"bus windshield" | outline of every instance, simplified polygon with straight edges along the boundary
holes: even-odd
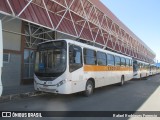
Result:
[[[65,41],[57,41],[53,42],[53,41],[51,42],[43,43],[38,46],[38,51],[36,53],[35,71],[35,73],[37,76],[44,77],[57,77],[63,73],[65,71],[66,67],[66,62],[67,58],[66,60],[67,52],[67,45]]]

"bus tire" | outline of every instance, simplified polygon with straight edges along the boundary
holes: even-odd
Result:
[[[121,86],[123,86],[125,81],[125,77],[123,76],[121,76],[121,82],[118,84]]]
[[[140,73],[140,78],[138,79],[142,80],[142,75]]]
[[[91,95],[92,94],[93,94],[94,87],[94,83],[90,80],[88,80],[86,84],[85,91],[84,90],[84,95],[87,97]]]

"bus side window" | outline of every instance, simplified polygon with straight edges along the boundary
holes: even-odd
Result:
[[[115,60],[114,55],[108,54],[107,55],[107,65],[112,66],[116,65],[115,64]]]
[[[138,68],[141,68],[141,63],[138,62]]]
[[[84,54],[84,63],[88,65],[96,65],[97,63],[96,55],[96,51],[89,49],[84,48],[84,52],[83,50]]]
[[[69,71],[72,72],[82,67],[83,66],[82,61],[82,48],[78,46],[72,45],[70,45],[69,48]]]
[[[126,58],[126,66],[129,67],[130,65],[130,60]]]
[[[115,64],[116,66],[120,66],[121,64],[121,60],[119,56],[115,56]]]
[[[133,65],[133,61],[131,59],[130,62],[129,66],[132,67]]]
[[[121,66],[126,66],[126,59],[122,57],[121,58]]]
[[[141,68],[143,69],[144,68],[144,64],[142,62],[141,64]]]
[[[103,66],[104,66],[108,63],[105,62],[107,62],[106,58],[107,60],[106,54],[102,52],[99,52],[98,50],[97,55],[97,59],[98,65]]]

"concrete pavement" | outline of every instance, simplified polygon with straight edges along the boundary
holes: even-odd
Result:
[[[35,91],[34,88],[33,84],[29,85],[25,85],[17,86],[12,86],[4,87],[3,89],[2,96],[0,98],[0,102],[7,102],[7,101],[19,99],[29,97],[37,96],[45,94],[46,93]]]
[[[74,110],[81,111],[132,111],[136,111],[135,115],[136,114],[138,114],[138,111],[160,111],[160,75],[156,75],[150,77],[145,80],[134,80],[126,82],[126,84],[122,87],[116,86],[118,85],[113,85],[97,89],[96,89],[94,94],[88,98],[77,95],[58,95],[56,96],[52,94],[48,94],[36,97],[29,98],[17,100],[15,100],[8,102],[1,103],[0,106],[1,110],[6,111],[6,110],[25,111],[35,111],[39,110],[46,111],[76,111]],[[156,120],[160,119],[160,118],[152,117],[145,117],[141,118],[133,117],[129,119],[132,120]],[[30,94],[30,96],[34,96],[34,94]],[[129,118],[123,118],[123,120],[127,119]],[[30,93],[25,93],[28,94]]]
[[[137,115],[138,113],[138,111],[159,111],[159,115],[160,113],[160,85],[155,91],[144,103],[137,111]],[[133,117],[128,120],[160,120],[160,117],[157,117],[153,115],[149,116],[151,117],[141,117],[143,118],[137,117]]]

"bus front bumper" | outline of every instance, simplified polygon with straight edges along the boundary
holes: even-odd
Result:
[[[71,92],[69,88],[71,88],[70,85],[71,83],[70,82],[66,82],[66,80],[63,80],[61,81],[56,84],[50,84],[52,85],[46,84],[41,84],[35,81],[34,82],[34,87],[36,91],[40,91],[52,93],[63,94],[70,94]]]

